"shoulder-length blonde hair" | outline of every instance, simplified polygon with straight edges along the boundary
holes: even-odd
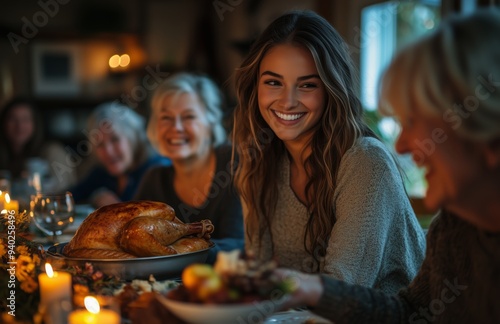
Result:
[[[334,208],[334,193],[338,171],[341,159],[358,138],[366,135],[375,136],[364,122],[362,109],[357,90],[357,76],[346,44],[334,28],[322,17],[311,11],[293,11],[278,18],[270,24],[252,46],[249,54],[236,72],[235,83],[238,103],[234,115],[233,141],[239,157],[238,166],[235,175],[235,183],[243,200],[248,207],[247,224],[247,232],[258,230],[261,235],[266,227],[270,228],[277,200],[277,178],[280,166],[278,162],[287,153],[282,141],[276,137],[259,112],[257,94],[260,63],[268,51],[276,45],[285,44],[298,45],[310,50],[320,77],[326,88],[326,106],[310,143],[312,153],[306,160],[306,169],[309,173],[309,179],[306,186],[307,206],[310,214],[304,239],[305,248],[319,264],[319,258],[326,254],[326,245],[336,220]]]

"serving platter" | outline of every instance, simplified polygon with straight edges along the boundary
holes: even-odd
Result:
[[[54,268],[58,269],[69,266],[78,266],[83,267],[88,261],[97,269],[108,275],[113,275],[127,281],[138,279],[148,280],[151,274],[158,280],[162,280],[179,278],[184,268],[188,265],[194,263],[205,263],[209,252],[215,245],[212,241],[210,247],[205,249],[193,252],[172,255],[149,257],[142,257],[130,259],[93,259],[73,258],[64,256],[62,252],[65,246],[69,242],[57,243],[49,247],[47,251],[47,258]]]

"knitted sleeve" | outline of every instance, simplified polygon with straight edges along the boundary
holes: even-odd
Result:
[[[431,299],[429,290],[430,282],[429,277],[433,266],[432,249],[439,234],[440,228],[432,224],[429,231],[426,257],[417,275],[408,287],[404,288],[397,294],[386,294],[379,290],[363,287],[359,285],[352,285],[328,276],[322,276],[325,291],[313,311],[323,317],[331,320],[337,324],[346,323],[420,323],[418,319],[423,305],[428,305]]]
[[[344,156],[340,167],[335,195],[337,220],[328,243],[327,253],[323,272],[346,282],[380,289],[387,293],[395,293],[413,279],[423,259],[425,240],[423,233],[416,220],[403,187],[401,177],[392,158],[386,149],[374,139],[366,139],[361,144],[353,148]]]

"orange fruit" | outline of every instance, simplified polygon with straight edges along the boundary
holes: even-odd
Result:
[[[190,290],[195,289],[200,286],[202,282],[208,278],[212,277],[217,276],[212,266],[207,264],[191,264],[184,269],[182,273],[182,281],[186,288]]]

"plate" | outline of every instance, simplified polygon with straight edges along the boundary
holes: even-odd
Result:
[[[205,263],[209,250],[216,245],[212,242],[209,248],[193,252],[173,255],[149,257],[144,257],[129,259],[89,259],[65,257],[62,253],[64,246],[69,243],[65,243],[58,243],[49,247],[47,251],[47,259],[53,264],[54,268],[59,269],[66,266],[84,266],[86,262],[90,262],[97,269],[101,270],[104,274],[116,276],[123,280],[129,281],[135,279],[139,279],[148,280],[151,274],[158,280],[172,279],[180,277],[183,269],[188,265],[195,263]]]
[[[266,300],[257,302],[241,304],[203,304],[179,301],[171,299],[158,293],[156,297],[166,308],[179,318],[189,323],[196,324],[206,324],[257,323],[262,323],[268,317],[277,312],[282,304],[286,299],[286,297],[275,300]]]
[[[265,320],[262,324],[267,324],[290,323],[305,323],[326,324],[331,324],[332,322],[311,312],[307,310],[303,310],[299,311],[292,310],[290,311],[282,312],[274,314]]]

